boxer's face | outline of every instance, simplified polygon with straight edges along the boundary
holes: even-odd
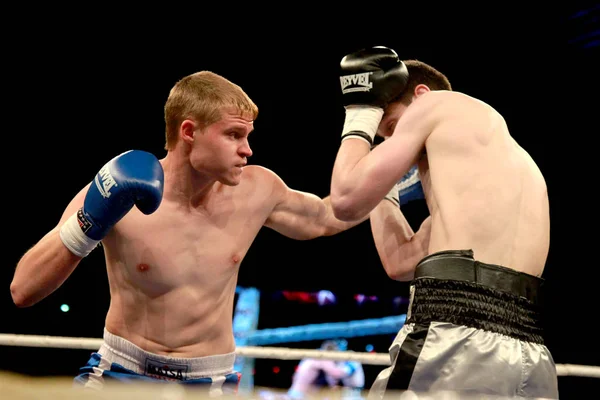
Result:
[[[241,115],[233,110],[224,110],[220,120],[195,133],[194,149],[195,155],[194,159],[198,160],[194,168],[207,172],[220,182],[224,184],[233,186],[240,183],[243,169],[252,153],[248,140],[249,134],[254,130],[253,121],[249,116]]]
[[[402,97],[400,100],[390,103],[386,108],[382,119],[380,123],[376,134],[385,139],[391,137],[400,118],[405,114],[408,107],[420,96],[430,91],[429,87],[420,83],[415,88],[411,96],[407,95]]]
[[[405,111],[408,106],[402,102],[399,101],[394,103],[390,103],[386,108],[382,119],[380,123],[377,131],[377,135],[385,139],[386,139],[392,136],[395,128],[398,121]]]

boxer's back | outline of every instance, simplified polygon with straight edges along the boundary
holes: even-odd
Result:
[[[420,172],[432,218],[432,227],[429,253],[450,249],[473,249],[475,258],[482,262],[500,265],[534,275],[541,275],[546,261],[549,245],[549,208],[546,184],[541,172],[528,153],[517,144],[510,134],[503,117],[487,104],[458,92],[442,91],[427,94],[439,97],[434,128],[426,143],[427,157],[420,162]]]

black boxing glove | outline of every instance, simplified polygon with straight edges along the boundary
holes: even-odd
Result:
[[[344,56],[340,63],[341,74],[340,81],[343,97],[343,101],[346,111],[346,117],[342,134],[342,141],[351,138],[362,139],[372,146],[377,129],[385,108],[389,102],[401,94],[405,88],[408,80],[408,71],[405,65],[394,50],[383,46],[370,47]]]
[[[340,81],[342,89],[344,106],[355,105],[364,105],[385,108],[390,101],[402,93],[406,86],[408,79],[408,72],[405,65],[394,50],[383,46],[377,46],[371,48],[363,49],[345,56],[340,63],[341,76]]]

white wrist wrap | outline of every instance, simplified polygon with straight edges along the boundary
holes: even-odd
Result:
[[[380,122],[383,116],[384,112],[383,108],[368,106],[346,106],[346,115],[342,135],[342,141],[352,138],[359,139],[366,141],[369,145],[373,145],[374,139]]]
[[[79,224],[77,214],[79,213],[75,212],[63,225],[60,231],[60,237],[64,245],[74,254],[80,257],[86,257],[91,251],[95,249],[99,242],[88,237],[82,230]]]

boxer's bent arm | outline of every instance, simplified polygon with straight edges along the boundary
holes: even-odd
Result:
[[[417,99],[398,121],[393,135],[370,151],[370,146],[363,140],[346,140],[341,143],[334,165],[331,186],[331,194],[335,215],[342,220],[352,220],[360,218],[374,209],[389,191],[409,170],[417,161],[421,155],[426,141],[438,118],[437,113],[430,112],[439,101],[432,97],[428,93]]]
[[[423,222],[416,234],[397,205],[391,201],[384,200],[371,212],[370,221],[371,229],[375,245],[381,261],[388,276],[392,279],[400,281],[408,281],[413,278],[416,264],[428,254],[428,250],[430,235],[431,218],[429,215]]]
[[[89,184],[73,198],[65,210],[57,226],[48,233],[22,256],[17,265],[10,288],[13,301],[19,307],[29,307],[40,301],[58,289],[71,274],[80,262],[82,258],[73,254],[63,243],[60,237],[60,229],[63,223],[82,206]]]
[[[329,196],[322,199],[313,194],[290,189],[285,186],[281,188],[281,192],[280,200],[276,205],[265,223],[266,226],[288,237],[299,240],[305,240],[312,239],[317,237],[333,235],[346,230],[357,225],[367,219],[368,215],[359,220],[351,221],[341,221],[334,216],[332,210]]]

